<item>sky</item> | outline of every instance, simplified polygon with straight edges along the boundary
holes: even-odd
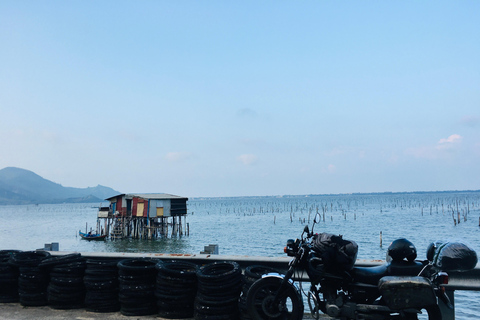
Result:
[[[13,166],[29,170],[64,186],[82,188],[104,185],[123,193],[169,193],[189,197],[251,196],[421,191],[480,190],[480,1],[280,1],[22,1],[2,0],[0,4],[0,168]]]

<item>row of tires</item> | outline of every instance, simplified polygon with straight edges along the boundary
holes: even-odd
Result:
[[[86,259],[79,254],[72,254],[54,257],[44,251],[26,251],[0,251],[0,303],[17,302],[24,306],[41,306],[46,305],[58,309],[69,309],[84,308],[88,311],[97,312],[120,312],[127,316],[157,315],[170,319],[191,318],[202,320],[249,319],[245,302],[245,297],[249,287],[263,274],[278,271],[264,266],[248,266],[243,273],[237,262],[216,262],[201,266],[187,261],[162,261],[150,259],[129,259],[123,260],[101,259]]]

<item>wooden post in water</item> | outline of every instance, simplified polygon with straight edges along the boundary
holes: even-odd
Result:
[[[177,231],[177,235],[181,235],[181,216],[178,216],[178,220]]]
[[[380,247],[382,247],[382,240],[383,242],[382,235],[382,231],[380,231]]]

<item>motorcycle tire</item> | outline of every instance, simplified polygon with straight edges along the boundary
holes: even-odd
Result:
[[[438,305],[431,305],[433,306],[429,306],[422,309],[422,313],[426,312],[428,316],[428,320],[442,320],[442,314]],[[400,319],[409,320],[418,320],[418,316],[415,312],[414,314],[411,313],[407,314],[407,313],[400,317]],[[398,319],[398,316],[397,318],[394,319]]]
[[[284,298],[280,301],[278,305],[273,305],[273,300],[281,285],[283,279],[274,277],[267,277],[258,280],[249,289],[247,296],[247,309],[251,318],[255,320],[265,320],[270,319],[277,320],[301,320],[303,317],[304,307],[301,295],[293,286],[289,284],[287,285],[283,294]]]

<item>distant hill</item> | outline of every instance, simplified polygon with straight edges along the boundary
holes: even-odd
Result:
[[[0,170],[0,205],[13,204],[29,204],[52,203],[78,203],[82,202],[86,203],[99,202],[107,198],[120,193],[111,188],[99,185],[95,187],[81,188],[66,187],[43,178],[31,171],[13,167],[7,167]]]

